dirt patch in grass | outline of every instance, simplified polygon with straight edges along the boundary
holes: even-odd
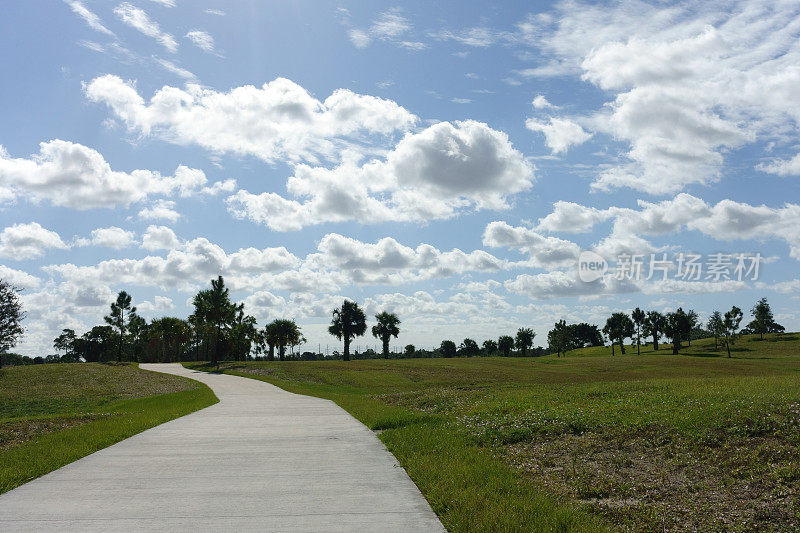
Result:
[[[503,456],[538,485],[561,496],[583,503],[624,530],[633,531],[735,531],[796,530],[800,527],[800,449],[797,445],[772,437],[756,437],[716,441],[712,445],[666,437],[654,440],[647,431],[627,437],[591,433],[540,438],[499,448]]]
[[[49,433],[60,431],[79,426],[96,419],[98,416],[82,416],[78,417],[69,417],[45,419],[23,420],[0,422],[0,452],[12,447],[17,446],[31,440]]]

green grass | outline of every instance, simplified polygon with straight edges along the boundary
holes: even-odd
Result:
[[[205,407],[219,401],[207,386],[185,378],[141,370],[135,365],[87,364],[36,365],[0,369],[0,494],[35,478],[149,428]]]
[[[375,431],[413,478],[449,531],[595,531],[602,528],[639,530],[726,530],[789,529],[800,527],[800,349],[798,335],[788,334],[759,340],[752,337],[740,339],[731,358],[713,349],[713,340],[694,341],[683,355],[673,356],[669,347],[635,356],[635,348],[612,358],[608,347],[584,349],[560,358],[499,358],[222,363],[225,372],[268,381],[290,391],[330,398]]]

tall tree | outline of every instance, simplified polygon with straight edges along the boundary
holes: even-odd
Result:
[[[447,358],[451,358],[456,356],[457,352],[456,346],[453,340],[442,340],[440,347],[440,352],[442,357]]]
[[[633,310],[631,317],[635,325],[636,331],[636,337],[637,355],[640,355],[640,350],[642,334],[642,326],[644,325],[646,318],[646,313],[638,307]]]
[[[763,297],[752,307],[751,312],[754,319],[750,324],[754,332],[759,334],[762,341],[763,339],[763,334],[769,332],[771,326],[774,322],[774,317],[767,299]]]
[[[0,279],[0,369],[2,366],[2,355],[15,346],[25,331],[21,323],[25,316],[18,294],[20,290],[5,280]]]
[[[737,337],[737,331],[740,326],[743,314],[740,308],[733,306],[731,310],[725,313],[723,318],[724,332],[724,338],[726,346],[728,358],[732,357],[731,356],[730,346],[734,344]]]
[[[212,325],[215,331],[215,342],[211,364],[216,366],[219,361],[219,350],[223,329],[229,327],[234,320],[237,308],[229,299],[229,289],[225,287],[223,277],[219,275],[216,280],[211,281],[211,289],[200,291],[194,298],[193,303],[195,307],[195,316],[199,317],[202,321]]]
[[[608,337],[612,346],[612,356],[615,355],[614,348],[614,343],[618,342],[621,349],[621,353],[625,355],[624,339],[634,336],[634,324],[630,317],[626,314],[621,312],[615,312],[607,320],[606,324],[602,330]]]
[[[118,344],[117,361],[120,362],[122,358],[125,337],[129,328],[131,316],[135,314],[136,308],[131,305],[132,297],[124,290],[119,292],[116,300],[110,304],[111,312],[104,317],[105,322],[112,327],[116,329],[119,336]]]
[[[549,330],[547,339],[550,351],[557,353],[557,357],[560,357],[562,353],[566,354],[570,347],[570,328],[563,319],[555,323],[553,329]]]
[[[535,334],[532,329],[528,328],[519,328],[516,334],[515,341],[516,347],[520,352],[523,357],[527,357],[527,351],[532,347]]]
[[[692,331],[698,326],[699,322],[699,317],[697,313],[691,308],[686,314],[686,321],[685,325],[686,329],[684,337],[687,341],[688,346],[691,346],[691,339]]]
[[[514,338],[508,335],[504,335],[498,338],[498,348],[504,357],[509,357],[514,346]]]
[[[397,337],[400,331],[399,328],[400,321],[396,314],[384,311],[375,315],[377,321],[376,325],[372,327],[372,335],[382,341],[383,358],[389,359],[389,344],[392,336]]]
[[[62,360],[65,362],[70,362],[74,359],[76,335],[74,329],[64,328],[60,334],[54,339],[53,346],[56,351],[63,352]]]
[[[664,332],[664,328],[666,324],[666,318],[662,313],[655,311],[648,311],[644,324],[644,336],[652,336],[653,340],[653,345],[654,351],[658,351],[659,347],[658,343],[661,336]]]
[[[179,318],[171,317],[164,317],[152,320],[146,334],[149,341],[148,353],[147,357],[161,362],[172,362],[181,360],[181,356],[186,349],[191,337],[190,326],[188,322]],[[158,355],[154,354],[155,351]]]
[[[366,330],[366,317],[362,309],[355,302],[348,300],[344,300],[342,306],[333,310],[332,315],[332,321],[329,327],[329,332],[340,340],[344,340],[344,347],[343,360],[350,361],[350,342],[357,336],[363,336]]]
[[[673,354],[677,355],[681,347],[681,341],[686,338],[687,332],[691,330],[691,322],[688,315],[680,306],[676,311],[667,314],[664,327],[662,329],[667,338],[671,340],[673,348]]]
[[[718,311],[715,310],[710,316],[707,324],[707,328],[709,332],[713,335],[715,344],[715,351],[718,347],[719,340],[724,334],[724,320],[722,314]]]

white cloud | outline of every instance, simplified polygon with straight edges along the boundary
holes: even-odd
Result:
[[[171,222],[177,221],[181,216],[175,209],[175,202],[170,200],[165,200],[158,200],[150,206],[140,210],[138,214],[139,218],[146,220],[167,220]]]
[[[174,62],[153,56],[153,60],[163,68],[167,71],[172,73],[186,80],[195,81],[197,78],[195,74],[188,70],[175,64]]]
[[[519,40],[537,49],[550,61],[549,66],[533,68],[529,75],[581,75],[584,80],[612,94],[612,99],[590,118],[592,132],[606,134],[629,146],[622,161],[600,173],[592,187],[601,191],[626,186],[654,194],[674,193],[692,184],[708,185],[721,179],[725,154],[757,139],[780,141],[788,131],[796,132],[800,115],[796,88],[800,75],[796,67],[800,53],[795,27],[800,20],[797,4],[776,2],[768,4],[746,0],[727,4],[721,11],[717,5],[668,5],[631,1],[613,5],[592,5],[580,2],[560,2],[547,20],[531,20],[520,28]],[[795,165],[791,160],[759,165],[760,170],[780,174],[794,173]]]
[[[551,117],[548,123],[532,118],[527,119],[525,125],[528,130],[542,132],[545,136],[545,143],[551,150],[553,154],[565,152],[572,146],[577,146],[585,142],[593,136],[584,130],[580,125],[570,119]]]
[[[166,32],[162,31],[158,23],[150,18],[144,10],[138,8],[127,2],[123,2],[114,8],[114,14],[124,23],[135,29],[143,34],[156,40],[170,52],[176,53],[178,49],[178,43],[172,35]]]
[[[575,243],[554,237],[544,236],[533,230],[522,227],[513,227],[505,222],[495,221],[487,225],[483,237],[483,245],[491,247],[507,247],[522,251],[530,255],[530,265],[539,268],[559,268],[576,264],[580,249]]]
[[[336,158],[344,143],[343,138],[361,133],[388,134],[406,130],[417,121],[416,117],[393,101],[354,93],[344,89],[335,90],[325,101],[318,101],[304,89],[290,80],[279,78],[258,88],[251,86],[237,87],[224,94],[192,84],[184,89],[167,86],[157,91],[147,105],[133,85],[114,75],[105,75],[91,81],[84,89],[90,101],[105,103],[130,129],[144,135],[155,134],[168,141],[181,144],[197,144],[214,152],[252,155],[270,163],[280,159],[316,161],[318,154],[331,160]]]
[[[357,29],[350,29],[348,32],[348,36],[353,45],[357,48],[362,49],[368,47],[371,43],[371,38],[367,32],[363,30]]]
[[[70,6],[73,12],[83,19],[88,26],[97,31],[105,34],[114,37],[114,33],[104,26],[99,16],[85,7],[80,1],[76,0],[69,1],[65,0],[65,3]]]
[[[380,39],[388,40],[396,38],[411,30],[412,27],[408,19],[399,14],[398,10],[392,10],[380,14],[378,18],[373,23],[370,28],[370,34]]]
[[[373,244],[363,242],[334,233],[323,236],[318,246],[318,253],[309,255],[306,259],[306,265],[315,270],[333,269],[342,273],[352,282],[362,284],[397,284],[415,280],[450,277],[467,271],[495,271],[507,268],[507,263],[481,250],[477,250],[467,253],[457,249],[443,252],[428,244],[421,244],[415,249],[403,245],[390,237],[386,237]]]
[[[581,281],[577,276],[577,269],[568,272],[554,271],[532,275],[528,274],[521,274],[512,280],[507,280],[504,284],[506,289],[513,293],[523,295],[535,300],[541,300],[565,297],[595,298],[602,296],[614,295],[639,291],[639,289],[633,282],[625,280],[619,281],[609,275],[589,283]]]
[[[548,101],[543,95],[539,94],[533,99],[532,104],[533,108],[537,110],[548,109],[558,109],[558,106],[555,106]]]
[[[118,227],[113,226],[105,228],[100,228],[96,229],[91,232],[91,244],[97,246],[108,247],[114,249],[121,249],[131,246],[136,243],[134,232],[125,230]]]
[[[177,1],[173,0],[151,0],[151,1],[159,4],[165,7],[175,7]]]
[[[67,141],[57,139],[40,143],[40,152],[28,158],[11,158],[7,152],[0,146],[0,184],[14,190],[16,194],[27,196],[37,202],[46,200],[54,205],[83,210],[100,207],[111,208],[119,205],[126,206],[146,199],[151,195],[169,195],[177,189],[185,196],[193,192],[181,176],[188,172],[204,174],[200,171],[181,166],[177,169],[175,178],[162,176],[157,172],[146,170],[134,170],[128,173],[113,170],[100,153],[88,147]]]
[[[48,249],[69,249],[56,232],[44,228],[36,222],[31,223],[20,223],[4,228],[0,234],[0,256],[17,260],[31,259],[43,256]]]
[[[406,40],[402,37],[412,31],[413,27],[410,21],[402,15],[399,7],[382,13],[375,19],[368,29],[348,28],[348,36],[351,42],[356,48],[363,49],[367,47],[375,40],[388,42],[411,51],[418,51],[428,48],[427,44],[419,41]],[[343,15],[343,23],[349,26],[350,16],[348,11],[344,10],[339,12]]]
[[[357,220],[363,223],[374,223],[386,221],[423,221],[449,218],[466,209],[506,209],[509,196],[531,188],[533,168],[511,144],[505,134],[476,121],[441,122],[417,133],[407,134],[383,160],[373,160],[358,167],[356,158],[348,157],[342,165],[333,169],[297,165],[294,174],[287,183],[287,190],[299,200],[290,200],[274,193],[253,194],[243,189],[227,200],[234,215],[268,225],[272,229],[280,231],[296,230],[308,225],[334,221]]]
[[[13,286],[22,289],[36,289],[41,283],[40,279],[24,271],[13,269],[4,265],[0,265],[0,279],[9,283]]]
[[[609,219],[614,213],[610,210],[600,210],[596,208],[584,206],[576,203],[563,201],[558,201],[554,203],[552,212],[543,218],[539,219],[537,229],[542,231],[555,232],[584,233],[591,231],[595,225]]]
[[[163,314],[175,308],[173,301],[169,297],[157,295],[153,299],[153,301],[144,301],[137,304],[137,312],[146,316],[153,317],[154,315]]]
[[[486,27],[473,27],[458,31],[444,30],[432,33],[431,36],[442,41],[452,40],[467,46],[481,48],[489,47],[507,37],[508,35],[502,32],[498,32]]]
[[[207,32],[199,30],[191,30],[185,35],[189,40],[198,47],[206,52],[213,53],[215,52],[215,45],[213,37]]]
[[[215,16],[225,16],[226,14],[223,10],[215,9],[206,9],[205,8],[204,13]]]
[[[170,228],[163,226],[150,225],[143,234],[142,243],[142,248],[149,250],[157,250],[161,249],[170,250],[178,248],[180,242],[175,234]]]
[[[787,160],[775,160],[769,163],[759,163],[755,168],[766,173],[782,176],[796,176],[800,175],[800,153]]]
[[[169,288],[192,291],[219,275],[225,276],[226,283],[236,290],[263,290],[268,287],[272,289],[305,290],[325,291],[335,286],[330,275],[295,269],[301,261],[283,247],[259,249],[245,248],[229,254],[220,247],[204,238],[197,238],[170,250],[165,257],[151,255],[140,259],[112,259],[103,261],[93,266],[77,266],[70,263],[43,267],[46,273],[60,276],[66,281],[79,286],[86,284],[92,286],[113,284],[118,285]]]

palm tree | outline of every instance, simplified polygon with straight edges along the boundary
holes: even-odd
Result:
[[[631,316],[636,328],[637,355],[640,355],[641,335],[641,328],[644,324],[646,319],[646,313],[638,307],[633,311]]]
[[[520,352],[523,357],[527,356],[527,350],[531,348],[533,344],[533,340],[535,336],[535,332],[529,328],[520,328],[516,334],[515,343],[516,347]]]
[[[136,308],[131,306],[131,297],[125,290],[118,293],[116,301],[111,304],[111,313],[103,318],[109,325],[117,329],[119,336],[119,340],[117,357],[117,361],[120,362],[122,357],[124,338],[130,322],[130,316],[135,313]],[[128,313],[128,319],[126,322],[126,310]]]
[[[329,328],[329,332],[340,340],[344,340],[344,347],[343,360],[350,361],[350,354],[349,352],[351,340],[357,336],[363,336],[366,330],[366,316],[357,303],[345,299],[341,307],[334,309],[332,313],[333,317]]]
[[[383,353],[383,358],[388,359],[389,355],[389,345],[390,339],[393,335],[396,339],[400,331],[398,326],[400,321],[396,314],[385,311],[375,315],[377,321],[376,325],[372,327],[372,333],[374,337],[378,338],[382,341]]]
[[[231,329],[231,338],[235,346],[234,350],[235,358],[237,362],[242,354],[245,361],[249,353],[254,342],[257,338],[256,319],[252,316],[244,314],[243,304],[238,304],[237,311]]]
[[[305,339],[302,334],[299,327],[293,320],[283,319],[278,319],[267,325],[265,329],[268,342],[271,347],[277,346],[279,351],[279,357],[281,361],[285,360],[285,351],[287,346],[294,346],[305,343]],[[274,354],[270,356],[274,359]]]
[[[224,286],[224,281],[222,276],[218,276],[217,280],[211,280],[212,289],[200,291],[194,298],[193,303],[195,307],[195,315],[204,321],[213,325],[216,331],[216,339],[211,364],[216,366],[219,361],[219,348],[222,330],[233,322],[237,310],[237,306],[229,301],[229,289]]]

